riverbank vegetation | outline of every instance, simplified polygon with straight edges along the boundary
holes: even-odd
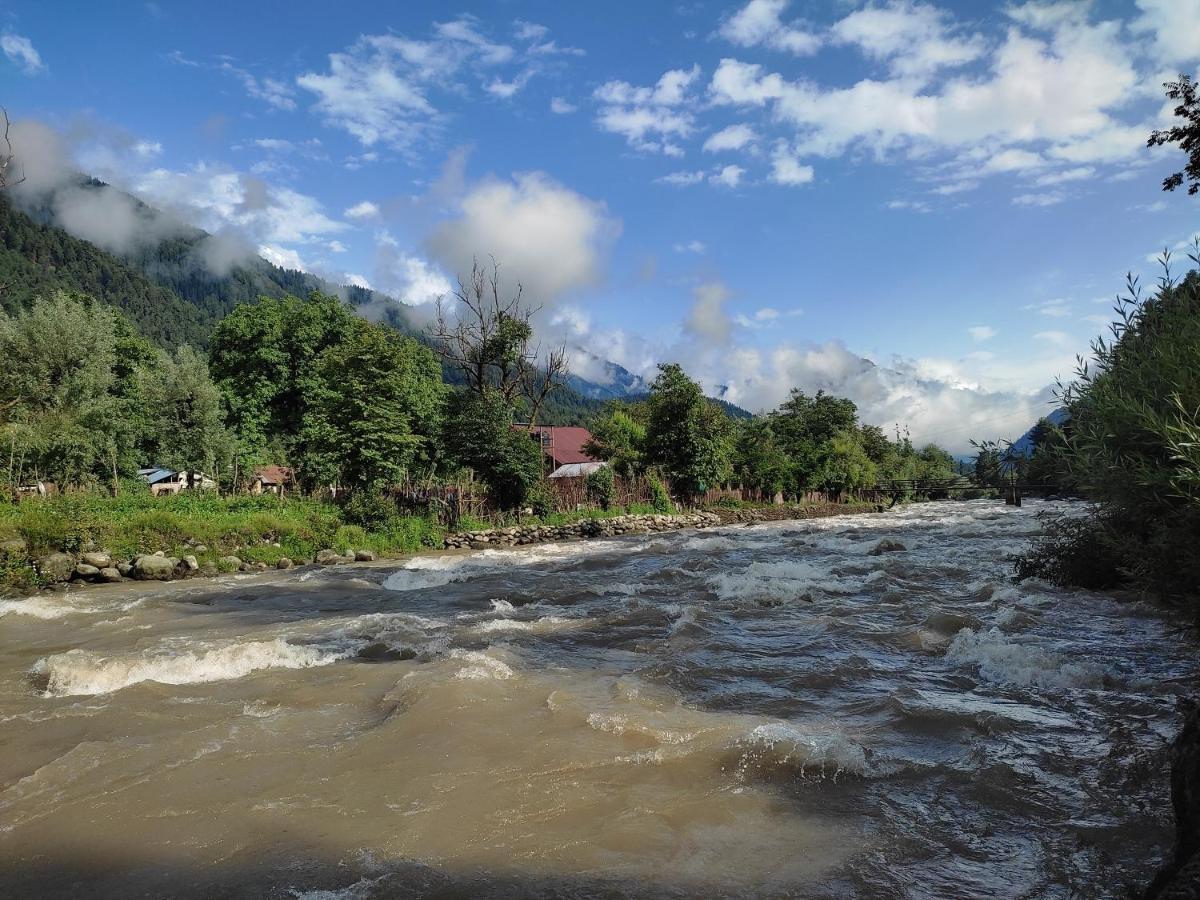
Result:
[[[1130,585],[1167,597],[1200,596],[1200,443],[1200,272],[1192,271],[1180,280],[1171,276],[1169,256],[1163,259],[1164,273],[1154,293],[1146,298],[1132,276],[1116,306],[1117,319],[1109,337],[1095,340],[1091,360],[1082,361],[1073,383],[1061,387],[1061,397],[1071,419],[1045,463],[1075,484],[1095,505],[1085,518],[1051,521],[1045,534],[1017,564],[1018,576],[1039,576],[1058,583],[1098,588]],[[1200,267],[1200,242],[1188,256]]]

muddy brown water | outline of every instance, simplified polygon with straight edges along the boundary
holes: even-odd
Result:
[[[312,900],[394,897],[1123,897],[1145,881],[1172,836],[1164,748],[1180,721],[1175,701],[1195,684],[1194,637],[1165,610],[1111,596],[1009,582],[1007,557],[1039,529],[1038,512],[1079,510],[1071,505],[1030,502],[1020,509],[983,501],[915,505],[886,513],[420,558],[385,567],[346,567],[155,587],[121,586],[0,602],[0,895],[14,897],[300,897]],[[882,539],[900,541],[905,551],[869,555]]]

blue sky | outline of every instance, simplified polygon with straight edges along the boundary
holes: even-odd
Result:
[[[538,304],[544,331],[573,345],[579,374],[596,376],[590,353],[651,376],[654,362],[678,359],[711,390],[755,410],[774,406],[793,385],[851,395],[868,419],[960,448],[970,436],[1015,435],[1047,407],[1048,386],[1101,329],[1127,269],[1153,276],[1150,255],[1197,232],[1196,200],[1159,191],[1160,178],[1182,165],[1177,152],[1145,150],[1145,136],[1169,116],[1159,84],[1200,60],[1200,0],[1002,4],[890,2],[609,3],[309,4],[160,3],[0,2],[0,99],[18,125],[13,138],[33,183],[51,159],[85,169],[274,260],[427,304],[476,255],[492,254]],[[110,220],[75,214],[63,224],[118,249],[129,236]]]

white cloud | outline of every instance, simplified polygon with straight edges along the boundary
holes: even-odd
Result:
[[[1017,206],[1032,207],[1046,207],[1058,204],[1067,198],[1061,191],[1049,191],[1047,192],[1030,192],[1017,195],[1012,198],[1012,203]]]
[[[543,173],[517,174],[512,180],[488,179],[472,186],[460,202],[455,214],[435,228],[426,242],[430,254],[447,272],[468,275],[474,257],[486,261],[492,255],[500,263],[503,278],[508,285],[523,284],[530,303],[550,305],[568,293],[596,283],[601,278],[602,260],[611,241],[620,233],[620,223],[610,217],[604,205],[585,197],[556,182]]]
[[[368,200],[364,200],[348,208],[344,211],[344,215],[348,218],[358,220],[366,220],[375,219],[380,216],[380,209],[378,205]]]
[[[810,31],[792,24],[785,24],[781,17],[788,4],[788,0],[751,0],[746,5],[723,23],[720,29],[720,35],[730,42],[742,47],[765,46],[799,55],[812,55],[820,46],[820,39]]]
[[[1156,55],[1161,63],[1191,64],[1200,59],[1200,0],[1137,0],[1137,6],[1142,12],[1133,22],[1133,30],[1151,34],[1155,42]]]
[[[731,294],[726,286],[719,281],[709,281],[697,285],[693,290],[693,304],[684,325],[685,331],[702,343],[721,345],[729,339],[733,324],[724,307]]]
[[[561,97],[556,97],[551,98],[550,105],[551,112],[560,115],[565,115],[573,113],[577,111],[578,107]]]
[[[703,145],[703,150],[707,152],[736,151],[754,142],[758,138],[755,130],[746,124],[736,124],[727,127],[715,133],[708,138]]]
[[[264,244],[257,248],[258,254],[268,261],[282,268],[300,271],[308,271],[308,266],[294,249]]]
[[[788,186],[796,186],[811,183],[814,177],[814,170],[812,166],[801,164],[787,149],[785,144],[781,143],[776,146],[771,158],[772,168],[769,177],[771,181],[777,184]]]
[[[671,140],[686,138],[695,130],[695,118],[691,108],[695,101],[688,93],[700,75],[699,65],[695,65],[689,69],[676,69],[665,72],[653,87],[636,86],[624,81],[608,81],[595,90],[594,97],[601,106],[595,122],[602,130],[624,136],[630,146],[640,151],[662,153],[669,156],[681,156],[683,151]]]
[[[857,45],[869,57],[887,63],[892,73],[898,77],[927,78],[940,68],[961,66],[978,58],[984,53],[985,43],[980,35],[957,36],[948,20],[950,15],[931,5],[903,0],[894,0],[883,6],[871,6],[857,10],[836,23],[832,29],[833,38],[839,42]]]
[[[774,120],[796,128],[796,153],[837,156],[852,147],[881,155],[894,153],[926,157],[932,149],[959,154],[982,144],[994,144],[997,152],[1019,145],[1032,154],[1030,144],[1049,143],[1051,155],[1069,162],[1087,163],[1094,155],[1133,154],[1134,146],[1111,113],[1123,107],[1142,82],[1117,22],[1088,23],[1071,16],[1060,22],[1048,37],[1012,28],[990,54],[982,75],[949,78],[932,89],[911,78],[865,79],[848,86],[824,87],[810,80],[791,80],[758,64],[723,58],[709,82],[711,102],[745,109],[764,108]]]
[[[974,342],[983,342],[995,337],[997,333],[995,329],[990,326],[973,326],[968,328],[968,332]]]
[[[1054,318],[1063,318],[1068,317],[1071,313],[1071,304],[1066,298],[1056,298],[1049,300],[1023,306],[1022,309],[1036,312],[1041,315]]]
[[[696,170],[694,171],[679,171],[673,172],[655,179],[656,182],[676,186],[687,186],[699,183],[704,180],[706,173],[702,170]]]
[[[464,76],[471,76],[489,95],[509,100],[524,88],[534,76],[559,64],[548,62],[551,56],[582,54],[576,48],[560,48],[552,41],[546,41],[544,26],[520,21],[514,30],[519,41],[534,43],[519,49],[493,41],[480,32],[476,18],[464,15],[454,20],[435,24],[430,39],[420,40],[397,34],[364,35],[343,51],[330,54],[327,72],[307,72],[296,78],[296,84],[316,97],[314,109],[332,126],[346,131],[368,148],[382,143],[406,152],[443,126],[444,117],[432,98],[435,92],[462,94]]]
[[[927,202],[919,200],[893,200],[886,203],[887,208],[893,210],[907,210],[920,213],[928,213],[932,212],[932,208]]]
[[[23,73],[32,76],[46,71],[46,67],[40,55],[28,37],[8,32],[0,36],[0,48],[9,61],[20,68]]]
[[[732,188],[738,187],[746,170],[739,166],[730,164],[723,167],[718,171],[708,177],[708,181],[712,184],[725,187]]]
[[[1092,179],[1096,172],[1095,168],[1087,166],[1061,170],[1047,173],[1036,178],[1035,183],[1040,186],[1049,186],[1062,183]]]
[[[381,289],[405,303],[416,306],[433,303],[440,298],[449,297],[453,289],[450,279],[430,262],[416,255],[400,251],[386,241],[380,243],[377,264],[377,275]]]
[[[703,242],[694,239],[687,242],[675,243],[672,248],[679,253],[690,253],[699,255],[705,253],[707,248]]]

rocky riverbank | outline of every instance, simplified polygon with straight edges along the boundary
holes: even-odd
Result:
[[[733,523],[751,524],[760,522],[789,520],[877,510],[882,507],[853,507],[845,505],[815,506],[782,505],[762,508],[717,508],[699,512],[683,514],[635,514],[602,519],[585,519],[559,525],[543,525],[515,526],[453,533],[444,537],[443,546],[448,549],[483,549],[495,546],[509,547],[568,540],[613,537],[630,534],[649,534],[693,528],[698,529]]]
[[[244,560],[233,553],[201,562],[197,557],[206,554],[207,547],[197,544],[190,552],[172,556],[165,550],[123,558],[94,546],[80,553],[52,552],[31,560],[43,586],[50,589],[127,581],[170,581],[196,577],[212,577],[228,573],[288,569],[301,564],[334,565],[374,561],[377,555],[367,548],[342,552],[329,548],[319,550],[309,559],[280,558],[273,564]],[[444,550],[482,549],[696,529],[739,523],[749,524],[874,511],[880,507],[845,504],[814,506],[785,505],[759,508],[718,508],[681,514],[637,514],[598,519],[584,519],[557,525],[536,524],[458,532],[446,535],[441,545]],[[25,542],[18,539],[0,543],[0,553],[6,558],[26,557]]]

